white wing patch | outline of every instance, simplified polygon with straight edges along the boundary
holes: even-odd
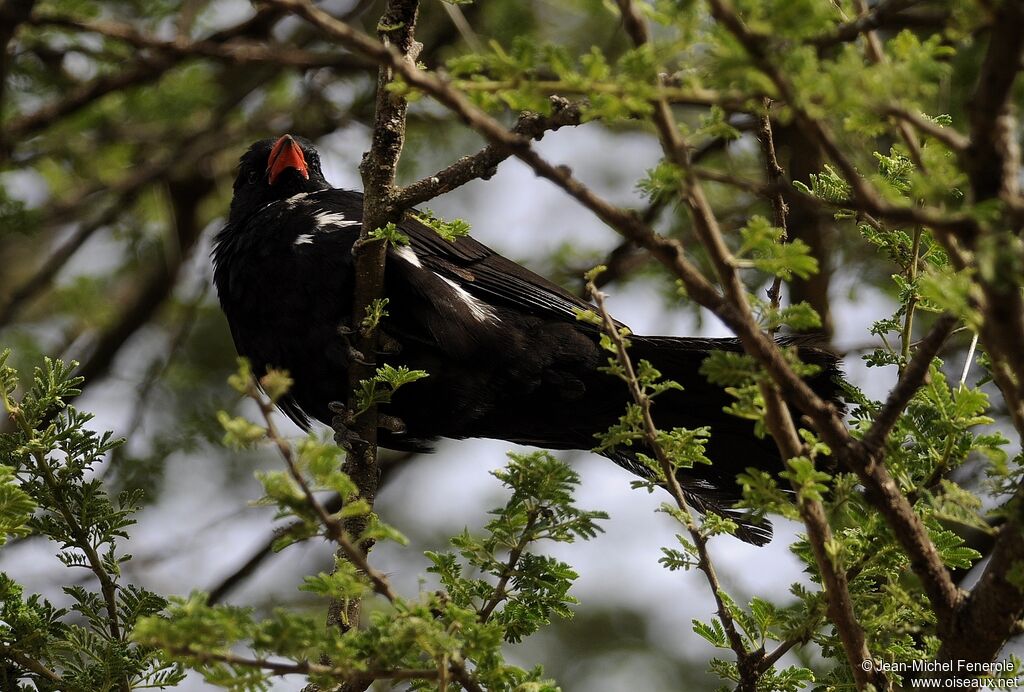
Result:
[[[360,225],[360,221],[347,219],[343,212],[328,212],[324,211],[313,215],[313,219],[316,225],[314,233],[308,233],[299,235],[292,244],[296,246],[304,244],[314,244],[316,240],[314,236],[318,233],[329,233],[347,227]],[[309,193],[299,193],[285,202],[292,208],[302,202],[302,198]]]
[[[304,200],[307,196],[311,194],[310,192],[302,192],[294,195],[286,200],[285,200],[288,207],[293,208],[298,205],[300,201]]]
[[[495,322],[499,320],[490,306],[474,297],[453,281],[434,272],[436,276],[441,279],[452,288],[457,298],[466,304],[474,318],[481,322],[491,321]]]
[[[348,220],[343,212],[321,212],[314,215],[314,220],[316,221],[319,230],[337,229],[357,225],[361,223],[356,220]]]
[[[422,268],[422,265],[419,259],[413,250],[409,246],[396,246],[394,249],[397,256],[417,268]]]

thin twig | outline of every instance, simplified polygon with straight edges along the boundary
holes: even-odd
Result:
[[[916,284],[917,280],[919,259],[923,229],[918,226],[914,228],[913,235],[910,260],[907,266],[907,282],[911,289],[911,293],[904,308],[904,322],[901,332],[901,345],[899,371],[901,376],[910,356],[914,319],[916,308],[919,301]]]
[[[855,20],[848,21],[838,26],[831,32],[812,39],[808,42],[821,48],[855,40],[860,34],[876,30],[883,27],[898,13],[920,2],[920,0],[880,0],[867,12],[863,13]]]
[[[223,601],[226,596],[255,574],[264,562],[275,554],[273,545],[281,538],[295,533],[302,528],[303,522],[298,520],[273,531],[250,555],[241,565],[208,590],[207,603],[211,604]],[[416,453],[403,453],[383,459],[381,463],[382,487],[391,476],[391,472],[414,457]],[[343,505],[342,497],[335,493],[327,496],[322,503],[327,513],[333,515],[340,511]]]
[[[5,644],[0,644],[0,657],[4,657],[9,659],[19,666],[41,677],[59,685],[63,683],[63,679],[59,674],[43,665],[41,662],[22,653]]]
[[[957,318],[949,314],[941,316],[926,337],[919,342],[913,356],[907,363],[898,382],[889,395],[886,402],[863,439],[863,445],[873,452],[878,451],[914,395],[925,382],[932,362],[958,322]]]
[[[973,361],[976,348],[980,337],[976,331],[972,337],[965,359],[963,368],[959,383],[960,388],[964,387]]]
[[[291,445],[280,434],[273,419],[274,405],[261,394],[254,381],[250,381],[247,395],[257,403],[265,424],[267,438],[273,442],[287,466],[289,473],[300,489],[308,504],[324,527],[328,538],[337,544],[346,557],[368,578],[374,591],[385,598],[391,603],[398,599],[385,575],[374,568],[368,563],[366,554],[353,540],[343,524],[327,510],[315,495],[298,467]]]
[[[478,611],[481,622],[486,622],[495,608],[506,598],[507,594],[506,588],[514,573],[525,549],[531,540],[531,533],[540,515],[540,508],[534,508],[528,511],[526,524],[523,528],[521,537],[517,544],[512,549],[499,577],[491,598]]]
[[[944,126],[937,123],[921,114],[899,106],[889,106],[883,111],[887,114],[897,118],[932,138],[940,142],[956,153],[960,153],[966,150],[969,144],[968,138],[950,126]]]
[[[651,400],[640,384],[619,327],[606,309],[604,297],[591,280],[588,284],[588,294],[593,301],[603,322],[604,330],[616,348],[616,358],[623,370],[623,378],[636,405],[640,408],[645,445],[654,452],[665,478],[665,483],[685,521],[685,525],[698,554],[698,566],[705,575],[716,602],[716,611],[726,633],[730,646],[736,655],[742,688],[751,692],[756,688],[756,677],[750,677],[749,673],[756,664],[756,655],[748,652],[722,596],[723,591],[707,546],[708,541],[695,520],[672,464],[658,440],[658,432],[651,413]]]
[[[399,208],[406,209],[450,191],[472,180],[489,178],[499,164],[514,154],[510,149],[492,144],[475,153],[462,158],[433,174],[400,189],[394,195],[394,205]],[[551,97],[552,113],[549,117],[533,113],[522,113],[511,132],[537,141],[548,131],[556,131],[562,127],[579,125],[582,115],[579,105],[559,97]]]
[[[235,666],[260,669],[276,676],[293,675],[321,675],[333,677],[340,681],[361,682],[371,682],[375,680],[433,680],[438,678],[438,671],[432,668],[376,670],[356,672],[343,668],[306,661],[291,662],[277,661],[261,658],[247,658],[236,654],[195,650],[189,647],[172,647],[165,650],[171,655],[185,657],[203,663],[224,663]]]
[[[773,222],[776,227],[782,229],[782,236],[780,242],[788,242],[788,207],[783,194],[783,186],[785,182],[784,171],[779,163],[776,154],[770,114],[771,100],[766,97],[763,101],[764,112],[759,119],[758,137],[762,151],[768,185],[776,191],[769,198],[773,211]],[[780,308],[782,277],[777,275],[768,291],[772,309],[776,311]]]

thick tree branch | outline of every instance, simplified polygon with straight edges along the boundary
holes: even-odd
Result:
[[[880,0],[867,12],[862,14],[857,19],[840,24],[831,32],[814,38],[809,41],[812,45],[822,48],[855,40],[861,34],[877,30],[893,22],[899,13],[919,3],[922,0]]]
[[[360,169],[364,188],[364,203],[362,228],[354,250],[355,273],[351,323],[359,356],[350,362],[348,411],[358,410],[356,398],[360,382],[375,376],[378,335],[376,325],[363,327],[363,318],[370,314],[371,306],[383,297],[385,263],[387,248],[386,241],[373,238],[372,233],[390,222],[398,221],[404,210],[394,206],[395,173],[404,142],[407,106],[406,98],[388,89],[395,77],[394,66],[381,62],[378,72],[375,114],[371,148],[364,156]],[[357,486],[360,497],[372,507],[380,482],[377,454],[378,413],[376,405],[371,405],[360,417],[349,422],[357,441],[348,454],[344,468]],[[414,70],[419,48],[414,39],[418,7],[418,0],[390,0],[378,23],[379,45],[400,64]],[[346,629],[358,625],[360,603],[331,601],[327,623]],[[360,540],[366,526],[366,516],[348,518],[344,525],[346,533]],[[364,555],[371,549],[372,541],[361,541],[359,548]]]
[[[0,644],[0,658],[6,658],[26,670],[31,672],[48,681],[59,685],[63,683],[62,677],[54,671],[48,668],[40,662],[15,650],[6,644]]]
[[[955,623],[955,636],[945,640],[938,654],[938,660],[958,660],[984,662],[993,661],[1005,644],[1010,633],[1019,632],[1019,622],[1024,613],[1024,595],[1018,582],[1009,577],[1024,564],[1024,521],[1021,516],[1024,503],[1024,490],[1019,489],[1003,509],[1009,517],[1007,522],[1001,527],[988,563],[978,581],[958,611]]]
[[[1004,161],[1006,151],[997,121],[1006,115],[1010,103],[1011,89],[1021,68],[1021,60],[1024,53],[1024,4],[1017,0],[1003,0],[996,5],[991,26],[988,45],[973,94],[967,102],[970,127],[970,143],[964,160],[976,202],[1000,195],[1004,184]]]

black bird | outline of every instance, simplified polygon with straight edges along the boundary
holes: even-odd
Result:
[[[380,327],[389,346],[376,360],[426,371],[430,376],[400,389],[381,411],[404,422],[404,432],[380,429],[380,446],[398,450],[424,450],[436,438],[493,438],[550,449],[590,449],[623,412],[629,396],[623,381],[600,370],[609,356],[599,345],[600,328],[577,319],[577,311],[593,306],[467,236],[451,242],[408,215],[397,227],[411,242],[389,248],[384,277],[388,313]],[[287,135],[254,143],[241,159],[227,225],[216,237],[213,253],[216,286],[238,353],[247,357],[258,375],[270,367],[289,370],[295,385],[278,406],[304,428],[314,419],[331,422],[330,403],[347,399],[347,368],[353,353],[348,341],[354,276],[353,244],[359,235],[363,202],[362,193],[334,188],[323,177],[317,151],[308,140]],[[680,481],[694,507],[739,519],[739,538],[759,545],[771,539],[771,525],[729,509],[739,495],[734,476],[749,466],[781,470],[778,452],[772,440],[755,436],[752,423],[722,412],[732,397],[699,374],[701,363],[712,350],[741,351],[738,340],[633,336],[631,354],[634,360],[647,359],[666,377],[683,384],[684,391],[663,393],[652,407],[656,422],[665,428],[711,426],[712,432],[706,454],[714,463],[680,471]],[[837,398],[836,359],[824,351],[801,347],[803,359],[823,366],[810,385],[830,399]],[[622,447],[604,454],[640,476],[649,473],[636,459],[637,447]]]

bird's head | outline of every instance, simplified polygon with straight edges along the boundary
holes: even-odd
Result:
[[[311,142],[302,137],[287,134],[277,139],[264,139],[253,144],[241,158],[235,183],[230,213],[230,221],[239,221],[271,202],[286,199],[300,193],[317,191],[330,188],[321,171],[319,155]]]

